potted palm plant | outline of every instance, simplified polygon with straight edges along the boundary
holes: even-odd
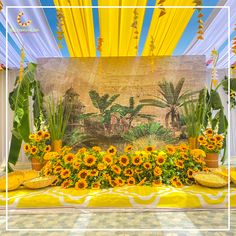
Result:
[[[57,152],[61,149],[62,145],[62,141],[65,133],[66,127],[67,127],[71,112],[71,108],[70,103],[67,103],[67,104],[60,99],[58,101],[54,101],[53,97],[49,97],[49,98],[46,104],[46,115],[48,124],[48,128],[51,135],[52,147],[53,151]]]

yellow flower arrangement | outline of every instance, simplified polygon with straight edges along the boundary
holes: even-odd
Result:
[[[49,143],[50,141],[50,134],[46,131],[40,130],[36,132],[29,135],[29,142],[24,144],[23,149],[26,155],[29,159],[35,158],[42,162],[44,161],[44,157],[45,153],[47,153],[51,151],[51,147]],[[46,138],[45,136],[46,134]]]
[[[116,147],[111,146],[105,151],[96,147],[89,149],[81,148],[75,155],[69,147],[62,148],[59,152],[46,152],[43,158],[48,161],[46,165],[41,172],[42,175],[56,175],[56,180],[53,185],[61,186],[63,188],[75,187],[77,189],[101,189],[113,187],[120,187],[126,184],[129,186],[138,185],[160,186],[163,184],[170,184],[177,188],[183,187],[184,184],[194,184],[193,173],[200,171],[207,171],[204,160],[205,152],[200,149],[190,150],[186,144],[182,144],[178,146],[168,145],[162,150],[157,150],[151,151],[148,146],[143,150],[132,152],[130,148],[121,153],[117,151]],[[215,137],[215,141],[220,140],[220,137]]]
[[[207,128],[203,133],[202,135],[198,137],[198,141],[201,148],[206,153],[219,153],[220,151],[223,147],[224,137],[222,134],[218,134],[211,129],[212,128]]]
[[[131,151],[132,151],[133,147],[132,145],[128,145],[124,148],[124,152],[127,153]]]
[[[153,152],[155,149],[155,147],[153,146],[147,146],[145,149],[145,151],[149,152]]]

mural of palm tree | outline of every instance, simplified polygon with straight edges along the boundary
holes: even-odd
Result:
[[[183,106],[185,103],[187,98],[188,98],[197,92],[193,92],[185,91],[187,92],[182,92],[182,90],[185,80],[184,78],[181,78],[176,85],[176,86],[171,82],[164,81],[164,82],[159,83],[159,92],[161,96],[157,96],[156,99],[144,99],[140,101],[145,106],[154,106],[167,109],[167,112],[165,116],[165,124],[168,129],[169,126],[170,120],[172,128],[180,128],[180,117],[179,108]]]

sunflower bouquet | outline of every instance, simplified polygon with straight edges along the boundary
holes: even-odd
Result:
[[[46,131],[40,130],[36,132],[29,135],[29,142],[24,144],[24,151],[27,156],[30,160],[33,158],[35,158],[41,162],[43,162],[44,159],[43,158],[45,154],[46,153],[51,151],[51,146],[49,145],[50,137],[50,133]]]
[[[75,153],[72,152],[70,147],[64,147],[58,152],[49,152],[44,155],[44,159],[48,161],[41,171],[41,175],[45,176],[54,175],[56,178],[53,185],[61,186],[62,188],[75,187],[75,189],[102,189],[116,187],[137,185],[160,186],[163,184],[171,185],[175,187],[181,187],[185,184],[190,185],[194,183],[193,174],[196,172],[206,170],[204,160],[205,152],[199,149],[191,150],[185,143],[178,146],[167,145],[163,150],[157,150],[152,146],[148,146],[143,150],[135,151],[131,145],[126,146],[123,152],[118,152],[115,146],[110,146],[106,151],[97,146],[90,149],[82,148]]]
[[[202,150],[203,150],[207,153],[219,153],[223,146],[224,138],[224,136],[220,134],[215,133],[212,129],[213,128],[207,128],[203,133],[202,135],[198,137],[198,141]]]

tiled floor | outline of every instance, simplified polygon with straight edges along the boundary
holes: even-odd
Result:
[[[49,209],[38,212],[35,210],[18,213],[16,212],[9,212],[8,227],[11,229],[15,229],[16,231],[6,232],[4,229],[5,227],[5,218],[3,211],[0,217],[0,226],[2,231],[0,235],[18,235],[16,236],[31,235],[35,236],[40,235],[59,236],[63,235],[69,236],[73,235],[98,236],[130,236],[149,235],[154,236],[158,235],[171,236],[177,235],[190,236],[195,235],[199,236],[228,235],[236,235],[236,211],[231,211],[231,231],[229,232],[219,231],[227,228],[227,210],[209,210],[178,212],[180,211],[169,211],[143,212],[139,211],[135,212],[85,212],[74,210],[51,210]],[[53,231],[35,232],[28,229],[50,229]],[[197,229],[207,229],[211,228],[216,230],[215,232],[199,231]],[[161,230],[166,229],[174,229],[174,231],[156,231],[151,232],[150,229],[157,229]],[[57,228],[60,229],[69,229],[62,232],[52,230]],[[176,231],[184,228],[186,230],[190,229],[195,231]],[[29,230],[27,231],[17,231],[19,228]],[[74,231],[79,228],[81,232]],[[95,229],[101,229],[99,231]]]

